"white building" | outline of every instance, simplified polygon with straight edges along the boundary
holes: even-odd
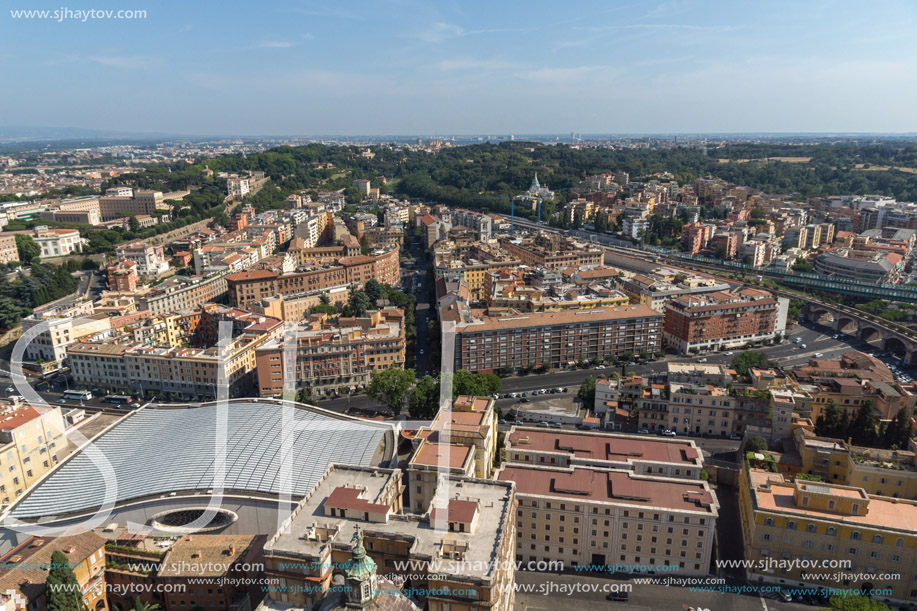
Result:
[[[133,197],[133,188],[129,187],[120,186],[106,189],[105,196],[110,197]]]
[[[41,247],[41,257],[44,258],[68,255],[74,252],[81,252],[82,248],[82,241],[78,230],[74,229],[67,229],[49,228],[46,226],[37,226],[34,231],[33,239]]]
[[[89,337],[98,340],[109,337],[111,329],[110,320],[107,314],[94,314],[73,318],[68,316],[64,317],[49,316],[39,313],[21,320],[24,332],[43,322],[48,322],[49,328],[38,334],[27,346],[25,352],[25,358],[29,361],[51,361],[62,362],[66,357],[67,347],[81,339]]]
[[[227,179],[227,191],[229,196],[236,198],[236,197],[240,198],[246,196],[250,191],[250,182],[248,178],[235,177]]]
[[[169,267],[168,259],[165,257],[162,245],[152,245],[142,242],[137,242],[116,248],[116,252],[119,258],[124,258],[131,262],[135,263],[137,267],[137,273],[142,276],[148,275],[155,276],[168,271]]]

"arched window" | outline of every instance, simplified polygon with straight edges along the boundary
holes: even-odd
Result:
[[[884,540],[883,536],[879,535],[874,535],[872,539],[872,543],[879,544],[883,544]]]
[[[830,527],[826,529],[826,535],[831,536],[836,536],[837,532],[836,528],[835,528]]]
[[[853,531],[849,537],[853,540],[861,540],[861,533],[858,531]]]
[[[797,525],[795,521],[788,521],[786,524],[786,528],[789,530],[797,530]]]

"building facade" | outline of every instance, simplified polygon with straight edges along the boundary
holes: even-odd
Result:
[[[548,363],[557,368],[582,359],[603,358],[609,355],[652,353],[658,350],[661,344],[662,316],[644,305],[631,305],[622,307],[575,311],[532,313],[518,316],[486,317],[467,323],[459,323],[455,328],[455,369],[464,369],[474,372],[494,372],[504,368],[515,368],[538,364]]]
[[[664,335],[666,345],[683,353],[695,351],[734,347],[772,339],[784,333],[789,302],[783,298],[776,298],[770,293],[756,289],[747,288],[736,292],[716,292],[700,296],[681,296],[666,303]]]

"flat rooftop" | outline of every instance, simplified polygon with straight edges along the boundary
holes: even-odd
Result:
[[[498,480],[515,482],[517,495],[577,499],[583,501],[598,502],[666,510],[689,511],[716,515],[718,503],[704,482],[681,481],[634,476],[631,472],[603,470],[577,467],[571,468],[546,468],[538,466],[510,465],[501,469],[497,475]]]
[[[82,451],[72,456],[14,506],[11,516],[20,519],[48,518],[71,515],[99,508],[107,501],[117,504],[131,500],[159,496],[173,492],[211,490],[222,486],[225,492],[234,491],[275,495],[287,491],[295,497],[306,495],[332,461],[364,465],[388,464],[394,446],[390,426],[344,416],[292,402],[287,414],[281,401],[265,400],[231,400],[225,409],[225,429],[220,426],[217,404],[139,409],[93,441],[92,452]],[[222,481],[216,477],[218,450],[225,451],[225,471]],[[284,445],[284,431],[289,431],[288,450]]]
[[[512,485],[504,482],[462,478],[449,479],[443,499],[442,509],[454,517],[456,513],[465,513],[467,503],[476,503],[478,515],[471,533],[434,529],[426,514],[391,514],[385,522],[361,520],[329,515],[324,512],[324,503],[339,488],[356,488],[362,490],[361,498],[373,503],[383,502],[400,470],[361,468],[338,464],[331,467],[315,488],[298,506],[289,522],[268,540],[264,548],[265,554],[306,558],[318,558],[329,541],[309,535],[317,530],[331,530],[330,543],[341,549],[350,549],[354,527],[359,526],[365,537],[397,538],[411,541],[410,557],[430,557],[429,573],[462,576],[476,581],[493,575],[493,564],[497,559],[497,547],[507,528],[515,528],[515,516],[510,514],[512,507]],[[461,562],[442,557],[443,543],[466,548]],[[394,489],[397,495],[401,494],[400,487]],[[455,500],[468,502],[453,505]]]
[[[458,469],[462,468],[471,452],[471,447],[452,444],[445,444],[430,442],[425,440],[414,456],[411,461],[411,465],[438,466],[442,460],[451,468]]]
[[[757,506],[761,510],[791,514],[840,523],[860,524],[866,527],[907,531],[913,534],[917,529],[917,502],[901,500],[894,500],[886,497],[868,496],[869,501],[866,515],[848,515],[830,511],[797,506],[794,497],[795,487],[790,483],[782,483],[782,476],[771,473],[781,479],[771,478],[772,482],[769,491],[755,486],[752,490]],[[861,496],[858,492],[853,496]]]
[[[535,428],[514,428],[508,434],[508,441],[514,449],[543,452],[555,452],[574,455],[578,458],[593,460],[602,460],[619,463],[634,460],[681,464],[688,466],[698,466],[702,464],[698,450],[691,440],[674,440],[650,439],[633,436],[615,435],[599,433],[554,431]]]

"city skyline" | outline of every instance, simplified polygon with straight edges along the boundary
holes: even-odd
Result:
[[[448,7],[396,2],[329,8],[310,2],[265,5],[259,12],[241,11],[239,6],[205,7],[100,4],[96,9],[146,11],[142,18],[26,18],[19,10],[81,10],[85,7],[13,6],[1,17],[9,24],[0,51],[15,89],[0,102],[5,123],[145,133],[257,136],[304,134],[377,135],[397,134],[628,133],[899,133],[917,130],[907,102],[917,87],[902,77],[917,55],[913,37],[916,8],[900,1],[866,9],[847,3],[823,2],[762,7],[682,1],[652,4],[587,2],[561,8],[546,4],[516,6],[476,3]]]

